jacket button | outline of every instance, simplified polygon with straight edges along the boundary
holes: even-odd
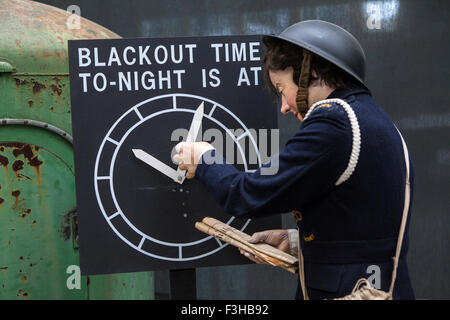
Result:
[[[296,222],[300,222],[302,219],[302,214],[299,212],[301,211],[295,210],[293,211],[292,212],[292,213]]]

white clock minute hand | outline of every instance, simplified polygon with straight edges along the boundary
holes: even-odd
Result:
[[[202,102],[196,110],[194,114],[186,140],[186,142],[194,142],[198,141],[198,135],[201,127],[203,115],[204,113],[204,102]]]
[[[175,169],[172,168],[154,157],[144,151],[140,149],[132,149],[133,152],[136,157],[160,172],[164,174],[169,177],[176,182],[182,184],[185,178],[185,176],[180,176]]]
[[[198,141],[199,133],[201,129],[202,120],[204,113],[204,102],[202,102],[196,110],[193,117],[187,137],[185,141],[188,142],[194,142]],[[178,168],[177,170],[177,174],[178,176],[182,176],[184,178],[186,175],[186,170],[182,170]]]

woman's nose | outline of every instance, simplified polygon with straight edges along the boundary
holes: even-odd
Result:
[[[290,110],[290,106],[289,106],[284,98],[282,98],[281,107],[280,112],[283,114],[287,114]]]

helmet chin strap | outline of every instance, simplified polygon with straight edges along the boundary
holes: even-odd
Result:
[[[298,110],[302,117],[306,117],[305,116],[308,110],[308,105],[307,101],[308,97],[308,87],[310,75],[312,53],[303,48],[303,58],[301,67],[301,71],[298,83],[298,89],[296,98],[296,102]]]

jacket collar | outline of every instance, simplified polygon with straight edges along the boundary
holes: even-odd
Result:
[[[350,83],[346,83],[344,87],[341,87],[334,90],[327,98],[328,99],[336,98],[343,99],[344,99],[352,95],[354,95],[363,93],[371,95],[371,93],[369,89],[363,85],[358,83],[354,83],[352,82]]]

